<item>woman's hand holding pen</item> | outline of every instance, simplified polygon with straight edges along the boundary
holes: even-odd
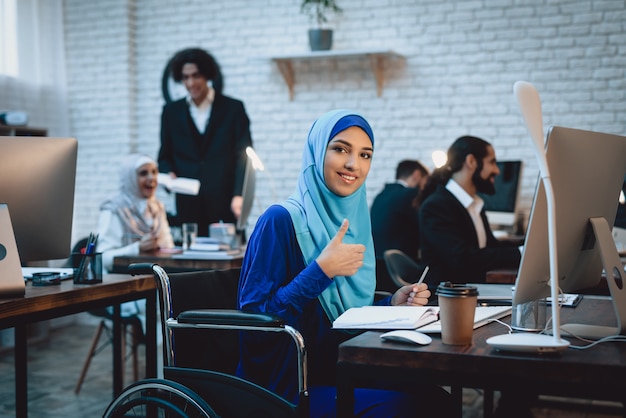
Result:
[[[349,226],[349,220],[345,219],[337,233],[320,254],[316,260],[320,267],[328,277],[332,278],[336,276],[349,276],[355,274],[359,268],[363,266],[363,262],[365,250],[365,246],[361,244],[347,244],[342,242]]]
[[[391,302],[392,305],[403,305],[403,304],[415,306],[422,306],[428,304],[428,298],[432,295],[426,283],[416,283],[401,287],[396,291],[392,297]]]

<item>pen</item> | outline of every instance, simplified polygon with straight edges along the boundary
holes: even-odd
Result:
[[[426,266],[420,278],[417,283],[418,284],[422,283],[424,280],[429,270],[429,266]]]
[[[90,255],[94,253],[98,236],[97,234],[90,233],[89,238],[88,236],[87,244],[85,248],[85,255]],[[86,267],[86,261],[87,257],[82,257],[78,268],[75,274],[74,281],[75,283],[80,282],[84,271]]]

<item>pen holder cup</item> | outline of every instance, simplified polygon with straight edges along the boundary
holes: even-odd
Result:
[[[101,283],[103,275],[102,257],[102,253],[83,254],[81,253],[72,253],[72,266],[74,270],[74,284],[92,284]]]

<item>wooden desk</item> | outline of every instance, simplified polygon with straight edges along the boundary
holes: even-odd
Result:
[[[409,383],[426,382],[445,386],[479,388],[491,390],[514,390],[526,388],[548,395],[619,401],[625,405],[626,398],[623,388],[623,380],[626,373],[626,345],[622,342],[603,343],[586,350],[569,349],[559,355],[516,354],[500,352],[488,346],[485,339],[508,331],[503,325],[494,322],[474,331],[472,346],[449,346],[442,344],[440,336],[434,335],[433,342],[426,346],[417,346],[381,341],[380,332],[368,331],[349,340],[339,346],[337,393],[338,416],[345,417],[352,416],[353,406],[353,389],[357,380],[373,378]],[[576,321],[602,325],[615,325],[616,321],[611,302],[608,298],[586,295],[577,308],[562,308],[561,323]],[[575,339],[569,338],[570,343],[578,344]]]
[[[196,258],[177,258],[181,256],[174,254],[161,252],[151,253],[144,253],[134,256],[116,256],[113,261],[112,273],[125,274],[128,272],[128,265],[135,263],[153,263],[158,264],[166,270],[166,272],[171,273],[200,270],[221,269],[225,269],[241,267],[244,253],[243,251],[226,258],[210,258],[200,255]]]
[[[87,285],[75,285],[71,280],[63,281],[60,285],[39,287],[35,287],[29,282],[26,286],[25,296],[21,298],[0,299],[0,329],[14,327],[15,339],[15,382],[16,416],[27,417],[27,338],[26,325],[30,323],[73,314],[99,308],[114,306],[113,352],[113,398],[123,390],[122,370],[123,366],[121,334],[120,303],[146,298],[146,377],[156,377],[157,367],[156,312],[156,286],[153,276],[134,277],[127,275],[106,275],[101,284]]]

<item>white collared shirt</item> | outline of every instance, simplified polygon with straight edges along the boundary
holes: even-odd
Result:
[[[446,189],[453,194],[468,212],[474,224],[478,240],[479,248],[485,248],[487,243],[485,226],[480,215],[480,213],[484,205],[483,199],[478,196],[473,197],[466,192],[457,182],[452,179],[450,179],[446,185]]]
[[[210,98],[211,94],[207,94],[203,101],[197,106],[188,94],[186,98],[188,104],[191,116],[197,129],[200,134],[204,134],[210,114],[212,105],[212,102]]]

